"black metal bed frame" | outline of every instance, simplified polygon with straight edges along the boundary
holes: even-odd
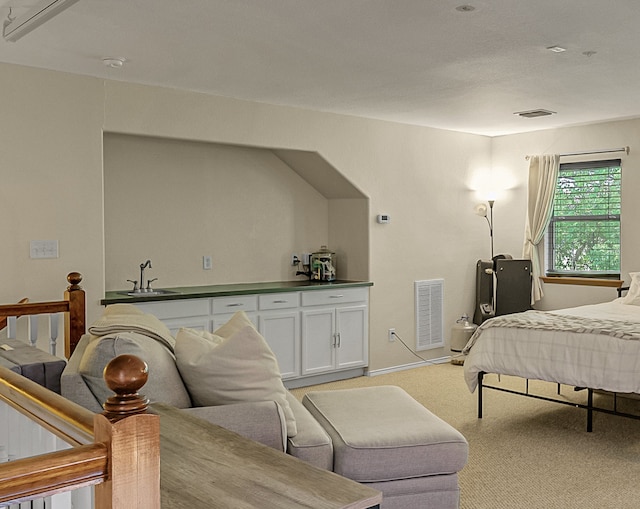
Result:
[[[483,388],[485,388],[499,391],[562,404],[587,410],[587,432],[592,432],[593,426],[593,412],[598,412],[640,420],[640,415],[630,414],[617,411],[617,393],[613,393],[614,403],[613,410],[593,406],[593,388],[575,387],[574,391],[587,390],[587,404],[577,403],[529,393],[529,389],[528,385],[529,379],[526,379],[526,388],[525,392],[494,386],[484,384],[483,379],[486,372],[480,372],[478,375],[478,418],[482,418],[483,410]],[[629,290],[629,286],[622,286],[617,288],[618,297],[621,297],[623,292]],[[557,382],[557,394],[560,395],[560,390],[561,384]]]
[[[587,390],[587,402],[586,404],[557,399],[545,396],[529,393],[528,380],[526,378],[526,388],[525,392],[510,389],[493,385],[487,385],[483,383],[485,372],[478,373],[478,417],[480,420],[483,416],[483,389],[490,389],[546,401],[558,403],[587,410],[587,432],[592,432],[593,428],[593,412],[599,412],[633,419],[640,420],[640,415],[617,411],[617,393],[613,393],[613,410],[605,408],[594,406],[593,401],[593,394],[594,390],[590,388],[575,387],[574,391]],[[557,393],[560,394],[561,383],[557,383]]]

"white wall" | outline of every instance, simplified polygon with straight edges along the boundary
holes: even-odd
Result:
[[[88,303],[94,314],[104,288],[104,256],[102,216],[102,156],[103,84],[98,80],[10,65],[0,65],[0,87],[4,99],[0,124],[0,230],[3,239],[0,251],[0,302],[9,303],[28,296],[31,300],[60,300],[67,285],[66,274],[78,270],[84,275],[84,287],[88,293]],[[59,259],[33,260],[29,259],[29,240],[59,240]]]
[[[473,266],[487,251],[487,230],[470,211],[478,199],[469,186],[473,176],[489,167],[490,139],[485,137],[241,101],[154,87],[130,85],[2,64],[0,68],[0,86],[8,93],[2,121],[3,182],[10,182],[11,187],[2,186],[2,227],[9,240],[3,252],[1,302],[11,302],[22,297],[58,299],[65,286],[59,280],[71,269],[84,273],[90,323],[102,312],[99,303],[105,289],[102,132],[128,134],[258,147],[316,151],[369,198],[369,278],[375,283],[371,290],[371,365],[373,369],[409,363],[415,360],[400,344],[387,342],[387,329],[393,326],[410,345],[414,340],[413,280],[445,278],[445,328],[463,312],[471,312],[473,293]],[[56,260],[29,260],[29,239],[59,239],[61,257]],[[378,212],[392,215],[392,224],[379,226],[373,219]],[[445,348],[425,353],[435,357],[449,354]],[[347,203],[337,208],[348,209]]]
[[[291,265],[291,254],[314,251],[329,240],[329,201],[314,189],[270,151],[262,149],[146,137],[105,134],[104,152],[105,208],[105,277],[107,290],[123,290],[131,287],[127,280],[139,280],[139,265],[150,258],[153,267],[146,271],[146,279],[157,278],[153,288],[302,279],[294,277],[296,268]],[[212,268],[204,271],[202,258],[206,255],[212,257]]]
[[[640,119],[633,119],[560,129],[548,130],[494,138],[492,142],[493,148],[493,168],[504,172],[515,185],[509,192],[510,218],[505,218],[507,230],[505,248],[522,253],[522,235],[517,231],[526,213],[526,188],[528,164],[524,156],[546,153],[566,153],[613,148],[630,147],[630,153],[599,154],[589,156],[561,158],[561,162],[622,158],[621,265],[621,278],[629,282],[628,273],[640,270],[640,230],[637,226],[640,215],[640,205],[636,197],[640,186],[640,146],[637,142],[640,138]],[[544,284],[545,297],[535,306],[541,309],[556,309],[600,302],[614,299],[617,295],[615,289],[551,284]],[[502,235],[502,222],[496,225],[498,237]]]
[[[623,160],[623,271],[638,270],[637,257],[640,241],[634,225],[639,213],[633,195],[638,187],[637,157],[634,145],[640,126],[638,120],[494,138],[228,99],[174,90],[112,82],[0,64],[0,85],[5,95],[0,133],[2,185],[0,189],[0,227],[5,236],[0,267],[0,302],[13,302],[26,295],[34,299],[59,299],[66,283],[60,281],[68,271],[77,270],[84,273],[90,323],[98,316],[105,286],[102,132],[318,152],[369,198],[369,278],[375,283],[371,290],[371,366],[374,370],[416,361],[400,344],[387,342],[387,329],[393,327],[411,345],[414,341],[413,281],[438,278],[445,279],[445,330],[449,329],[462,312],[472,313],[475,260],[489,256],[488,230],[485,221],[471,213],[479,199],[477,190],[493,179],[508,189],[495,197],[495,252],[521,254],[525,204],[526,154],[631,145],[631,155]],[[29,239],[59,239],[61,257],[56,260],[29,260]],[[377,213],[390,214],[392,222],[381,226],[374,219]],[[449,353],[445,348],[422,353],[435,358]],[[548,303],[555,304],[548,284]],[[576,288],[571,294],[579,295],[583,288]]]
[[[461,313],[472,311],[475,260],[488,253],[488,235],[485,227],[471,211],[478,199],[470,184],[476,174],[489,169],[490,139],[486,137],[228,99],[172,90],[109,82],[106,86],[105,131],[263,147],[316,151],[369,198],[370,216],[370,278],[374,283],[371,293],[370,337],[371,367],[375,369],[408,363],[417,360],[397,343],[388,343],[387,328],[395,327],[399,335],[410,344],[414,343],[414,312],[413,281],[422,279],[445,278],[445,326],[447,330]],[[394,218],[389,226],[374,223],[376,213],[388,213]],[[448,355],[447,348],[425,352],[430,356]]]

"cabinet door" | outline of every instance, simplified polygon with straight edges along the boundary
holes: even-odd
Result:
[[[336,329],[337,333],[336,364],[336,369],[343,369],[364,366],[368,364],[368,314],[366,305],[358,305],[360,306],[341,307],[336,309]]]
[[[308,375],[318,373],[322,373],[334,370],[335,358],[335,344],[336,340],[335,331],[335,308],[321,308],[312,310],[304,310],[302,313],[302,375]]]
[[[261,312],[258,318],[259,324],[259,331],[265,339],[276,356],[282,377],[284,379],[295,377],[300,375],[300,354],[299,350],[300,326],[299,312],[296,310],[284,312]]]

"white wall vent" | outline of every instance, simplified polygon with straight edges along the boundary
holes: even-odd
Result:
[[[416,351],[431,349],[444,346],[443,319],[443,315],[444,305],[443,301],[444,295],[444,279],[438,279],[434,280],[414,281],[415,291],[416,338]]]

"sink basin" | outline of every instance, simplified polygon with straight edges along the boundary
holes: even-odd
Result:
[[[153,296],[173,294],[178,293],[178,292],[162,289],[153,289],[148,291],[144,290],[140,291],[118,292],[120,294],[130,296],[137,296],[141,297],[148,296]]]

